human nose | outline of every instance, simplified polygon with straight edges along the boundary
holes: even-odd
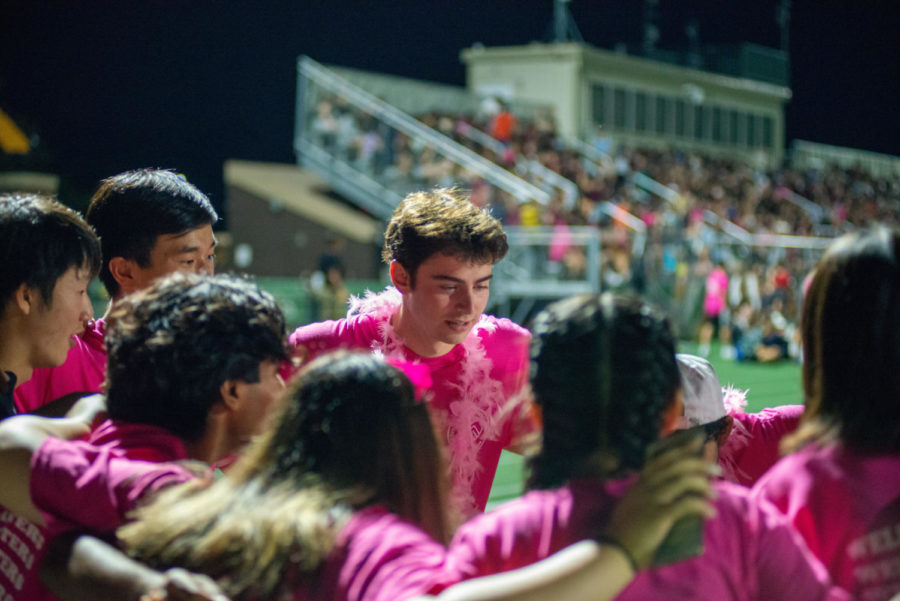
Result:
[[[459,288],[457,295],[457,307],[461,309],[466,313],[471,313],[474,309],[474,300],[472,291],[467,288]]]

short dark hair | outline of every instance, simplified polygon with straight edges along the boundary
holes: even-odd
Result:
[[[149,266],[151,252],[159,236],[183,233],[202,226],[216,224],[218,216],[207,196],[181,176],[170,170],[152,169],[140,169],[122,173],[103,180],[91,200],[86,213],[86,219],[94,227],[102,242],[103,263],[99,276],[110,295],[114,297],[120,292],[119,286],[109,269],[109,260],[117,256],[135,261],[142,267]]]
[[[843,236],[831,246],[818,264],[804,299],[801,326],[804,356],[803,377],[806,407],[801,434],[826,435],[828,430],[837,435],[846,447],[858,452],[893,453],[900,451],[900,306],[900,231],[879,227]]]
[[[436,253],[456,256],[477,263],[498,263],[508,252],[507,239],[500,222],[485,210],[476,206],[465,196],[456,190],[439,188],[429,192],[422,191],[409,194],[396,208],[386,229],[382,257],[385,262],[398,261],[410,275],[411,283],[415,283],[415,274],[420,264]]]
[[[9,194],[0,196],[0,264],[0,312],[4,311],[7,303],[15,292],[23,283],[40,291],[44,303],[49,305],[52,301],[53,290],[58,280],[72,267],[85,268],[93,278],[100,268],[100,243],[94,231],[77,212],[50,198],[32,194]]]
[[[266,360],[283,360],[287,358],[285,319],[274,298],[248,281],[237,277],[188,275],[176,273],[160,279],[146,289],[127,296],[115,303],[107,321],[106,342],[108,354],[107,381],[108,412],[111,418],[165,428],[185,440],[194,440],[203,435],[210,407],[220,399],[220,386],[228,380],[259,381],[259,364]]]
[[[532,351],[532,382],[535,398],[542,408],[543,424],[543,443],[539,454],[532,461],[531,487],[544,488],[557,487],[584,470],[593,456],[599,452],[618,460],[618,471],[638,470],[643,466],[648,445],[659,438],[665,408],[673,401],[682,381],[675,357],[675,342],[667,319],[654,308],[639,299],[606,293],[602,295],[583,295],[557,302],[549,306],[534,319]]]

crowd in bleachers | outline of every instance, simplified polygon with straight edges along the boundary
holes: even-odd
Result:
[[[725,261],[732,281],[757,282],[730,294],[729,315],[744,315],[734,329],[771,329],[771,300],[773,288],[787,290],[775,315],[785,314],[789,333],[797,316],[797,289],[818,257],[818,252],[784,248],[721,245],[712,235],[724,222],[741,228],[748,234],[781,234],[829,237],[874,223],[897,224],[900,206],[900,180],[875,177],[860,168],[795,169],[786,164],[774,169],[759,168],[741,161],[675,149],[614,147],[610,138],[596,138],[590,157],[558,135],[552,114],[540,110],[533,119],[517,118],[504,103],[489,98],[478,115],[434,111],[419,116],[420,123],[551,192],[549,203],[523,202],[474,174],[425,143],[388,126],[337,97],[319,100],[311,127],[316,137],[336,156],[346,160],[400,194],[436,186],[459,186],[471,190],[473,202],[490,208],[505,225],[542,225],[554,227],[561,242],[549,250],[561,277],[582,278],[587,264],[582,248],[564,244],[568,226],[597,225],[603,233],[602,270],[605,289],[657,289],[654,300],[696,298],[701,291],[685,289],[708,271],[703,252]],[[632,246],[635,232],[597,207],[608,202],[640,219],[646,227],[646,245],[637,253]],[[578,192],[574,202],[526,165],[534,161],[574,183]],[[635,175],[640,173],[667,188],[666,198],[635,183]],[[735,348],[737,356],[755,356]],[[779,285],[771,274],[780,273]]]

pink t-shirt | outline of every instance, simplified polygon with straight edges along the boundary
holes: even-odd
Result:
[[[803,405],[786,405],[765,409],[757,413],[733,412],[734,426],[727,442],[719,448],[719,463],[731,481],[747,486],[753,486],[758,479],[781,458],[780,443],[784,436],[796,431],[804,409]]]
[[[524,392],[528,376],[528,349],[531,337],[528,331],[508,320],[484,315],[466,339],[445,355],[437,357],[421,357],[406,347],[393,331],[390,319],[400,304],[400,294],[390,287],[384,293],[353,301],[358,313],[345,319],[316,323],[298,328],[290,337],[292,346],[305,348],[310,358],[337,348],[364,349],[428,365],[433,382],[428,408],[440,435],[439,440],[447,447],[453,484],[451,499],[454,507],[467,517],[483,511],[488,499],[502,449],[516,445],[540,428],[537,411]]]
[[[827,598],[847,599],[845,592],[830,588],[824,568],[811,556],[797,535],[774,509],[765,504],[751,502],[747,488],[720,481],[716,502],[717,516],[706,522],[704,529],[704,554],[699,557],[640,573],[616,599],[623,600],[735,600],[776,599],[820,601]],[[515,569],[544,558],[570,544],[597,535],[603,528],[615,501],[622,496],[633,479],[605,484],[593,479],[578,479],[566,487],[548,491],[533,491],[487,514],[473,518],[458,530],[450,546],[451,566],[465,579]]]
[[[4,601],[31,601],[56,599],[39,581],[38,571],[50,540],[60,533],[74,529],[88,529],[98,534],[110,533],[122,524],[128,511],[134,508],[141,495],[190,477],[185,471],[173,466],[167,474],[149,472],[147,462],[177,461],[187,457],[183,443],[177,437],[157,427],[106,421],[90,435],[89,441],[63,441],[49,437],[32,458],[32,474],[30,484],[32,500],[44,515],[47,527],[39,527],[5,510],[0,515],[0,598]]]
[[[19,413],[29,413],[50,402],[69,394],[78,392],[95,393],[100,392],[105,376],[107,355],[105,345],[105,322],[101,319],[94,321],[94,327],[75,337],[76,345],[69,350],[65,364],[51,368],[39,368],[34,370],[31,378],[16,388],[14,395],[16,405]]]
[[[436,594],[456,581],[455,577],[446,568],[446,548],[431,538],[421,529],[377,505],[356,512],[341,530],[335,545],[313,580],[294,589],[293,601],[401,601],[425,594]]]
[[[753,494],[768,499],[791,520],[814,554],[822,560],[835,582],[853,592],[859,601],[875,601],[889,599],[900,591],[900,455],[863,455],[849,451],[838,445],[822,447],[811,445],[798,452],[784,457],[754,487]]]
[[[726,296],[728,288],[728,277],[726,272],[720,268],[715,268],[707,277],[704,304],[704,311],[707,316],[718,316],[726,306]]]

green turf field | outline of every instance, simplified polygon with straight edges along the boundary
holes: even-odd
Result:
[[[802,393],[800,367],[796,362],[783,362],[772,364],[743,363],[720,358],[719,349],[714,345],[709,357],[718,375],[723,386],[732,385],[741,389],[747,389],[747,412],[754,412],[770,406],[785,404],[802,404]],[[504,451],[502,455],[489,502],[489,508],[508,499],[519,496],[522,492],[523,474],[523,461],[521,456]],[[696,353],[696,343],[685,342],[679,345],[679,352]]]

